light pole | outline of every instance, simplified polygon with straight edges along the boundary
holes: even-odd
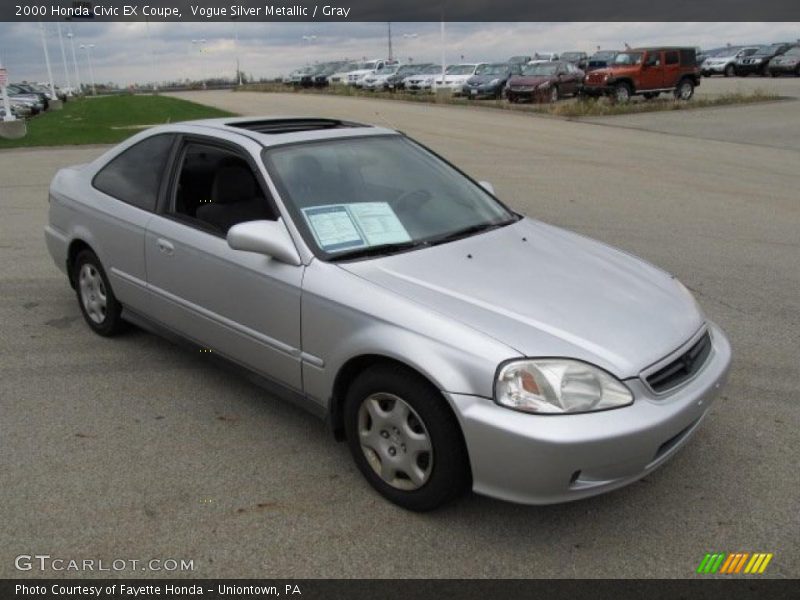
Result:
[[[40,31],[46,65],[47,70],[52,101],[54,102],[58,100],[57,99],[53,82],[52,72],[47,45],[44,23],[40,22]]]
[[[57,31],[58,35],[64,70],[65,80],[66,87],[70,89],[70,96],[72,93],[67,62],[67,58],[60,24],[61,23],[57,22]]]
[[[85,50],[87,54],[87,59],[92,87],[92,95],[97,96],[96,86],[91,55],[91,49],[95,47],[95,44],[81,44],[79,49]]]
[[[148,51],[150,55],[151,61],[151,68],[153,79],[152,87],[153,93],[156,93],[158,89],[155,77],[155,72],[156,68],[155,57],[153,50],[152,41],[150,33],[149,24],[149,19],[146,19],[145,22],[146,28],[146,32],[148,44]]]
[[[317,38],[317,36],[315,35],[303,35],[302,38],[306,43],[307,41],[309,45],[314,42]],[[312,61],[309,60],[310,65]]]
[[[199,48],[200,58],[200,73],[201,85],[204,90],[206,87],[205,80],[204,67],[204,63],[202,55],[203,53],[203,46],[207,43],[207,39],[192,39],[192,45],[195,46],[195,45]]]
[[[74,42],[74,35],[70,26],[70,30],[67,34],[70,44],[74,67],[76,82],[76,86],[80,94],[82,91],[81,84],[81,80],[79,66],[76,54]]]
[[[239,46],[238,30],[237,21],[238,17],[232,17],[233,24],[234,28],[234,42],[235,46],[234,49],[236,57],[236,70],[237,74],[238,86],[242,86],[243,84],[242,75],[240,67]]]

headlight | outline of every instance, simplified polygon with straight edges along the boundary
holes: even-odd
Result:
[[[501,79],[497,78],[490,81],[489,86],[496,86],[500,84],[500,80]]]
[[[550,81],[546,81],[541,84],[538,85],[536,89],[544,89],[549,88],[551,84]]]
[[[627,387],[614,377],[601,369],[580,361],[568,359],[522,359],[507,363],[500,368],[495,385],[495,400],[499,405],[525,412],[539,414],[560,414],[589,412],[622,407],[633,403],[633,395]]]

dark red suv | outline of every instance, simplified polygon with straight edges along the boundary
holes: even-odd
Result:
[[[621,102],[626,102],[634,95],[642,95],[646,98],[653,98],[664,92],[673,93],[676,98],[687,101],[693,96],[694,90],[700,83],[700,75],[696,62],[696,49],[689,47],[659,47],[657,48],[636,48],[620,52],[607,67],[589,72],[586,77],[582,91],[584,95],[594,96],[609,95]]]

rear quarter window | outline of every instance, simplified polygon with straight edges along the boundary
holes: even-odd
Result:
[[[155,210],[160,184],[175,139],[173,134],[159,134],[148,138],[130,147],[113,159],[97,173],[91,185],[98,190],[129,204],[151,212]]]

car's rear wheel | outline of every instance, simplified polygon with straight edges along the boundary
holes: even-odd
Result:
[[[724,72],[724,76],[727,77],[732,77],[736,74],[734,65],[730,64],[725,67]]]
[[[103,336],[112,336],[119,333],[125,329],[125,323],[121,318],[122,307],[115,297],[103,268],[97,256],[91,250],[84,250],[79,253],[74,262],[73,274],[78,302],[85,321],[94,332]]]
[[[469,463],[458,423],[440,393],[417,374],[400,366],[379,364],[361,373],[351,385],[346,397],[344,411],[346,436],[351,453],[359,469],[375,490],[394,503],[409,510],[424,511],[435,509],[467,491],[470,478]]]
[[[630,85],[624,82],[620,82],[615,85],[614,90],[614,96],[616,101],[621,103],[625,103],[630,101],[632,94],[632,90]]]
[[[694,83],[689,79],[684,79],[679,82],[674,94],[676,99],[686,101],[690,100],[693,96],[694,92]]]

